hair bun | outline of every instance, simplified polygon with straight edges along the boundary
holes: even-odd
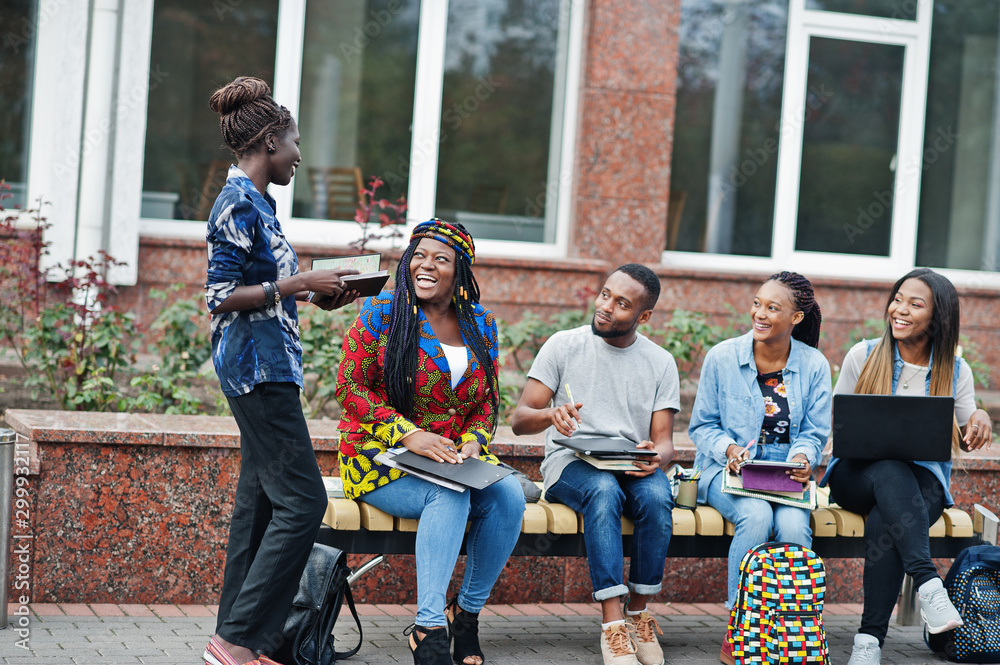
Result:
[[[270,88],[266,82],[261,79],[254,77],[241,76],[214,92],[209,101],[211,109],[221,115],[227,115],[233,113],[241,107],[262,98],[267,97],[270,93]]]

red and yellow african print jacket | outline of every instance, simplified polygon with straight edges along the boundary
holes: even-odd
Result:
[[[454,440],[460,446],[469,442],[478,442],[482,447],[481,459],[494,463],[500,461],[488,451],[488,447],[496,416],[493,412],[485,372],[470,352],[469,365],[455,389],[451,388],[451,376],[445,355],[431,327],[420,310],[420,333],[413,420],[405,418],[391,406],[382,379],[393,293],[385,292],[367,301],[345,338],[335,395],[343,408],[339,460],[346,497],[353,499],[400,477],[402,472],[375,462],[374,457],[389,448],[402,446],[402,436],[417,428]],[[495,368],[498,362],[498,345],[496,324],[492,313],[477,304],[475,308],[475,321],[484,338]]]

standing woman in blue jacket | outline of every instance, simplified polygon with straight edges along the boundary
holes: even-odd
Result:
[[[783,272],[770,276],[757,291],[751,310],[752,330],[742,336],[723,341],[708,352],[702,368],[688,434],[696,445],[696,463],[702,470],[699,486],[699,501],[711,505],[736,527],[728,556],[728,595],[726,607],[732,609],[736,601],[740,562],[748,550],[771,539],[811,546],[810,510],[722,492],[724,473],[740,473],[739,463],[747,459],[803,462],[805,467],[787,472],[795,481],[808,482],[830,434],[831,406],[831,379],[828,361],[817,349],[822,318],[810,281],[797,273]],[[728,633],[722,643],[720,658],[725,664],[735,662]]]
[[[299,398],[302,387],[302,352],[299,336],[296,301],[306,300],[311,291],[323,296],[312,300],[325,309],[341,307],[357,298],[357,291],[345,290],[341,277],[351,271],[322,270],[299,273],[297,257],[275,216],[275,201],[267,192],[268,184],[288,185],[300,160],[298,129],[288,110],[274,101],[264,80],[241,76],[212,94],[209,106],[220,114],[223,138],[238,160],[211,211],[207,232],[208,263],[206,298],[212,317],[212,346],[215,369],[240,431],[241,465],[232,518],[216,631],[203,655],[207,665],[275,663],[268,658],[280,646],[281,632],[328,503]]]
[[[832,499],[846,510],[868,515],[865,524],[864,604],[859,631],[855,636],[850,665],[878,665],[889,622],[906,573],[911,576],[919,594],[921,614],[930,634],[956,628],[963,622],[949,598],[930,556],[928,529],[953,502],[950,492],[951,462],[832,459],[820,485],[830,484]],[[916,268],[893,285],[884,314],[886,328],[881,338],[862,341],[847,353],[834,393],[841,394],[873,394],[954,396],[955,416],[952,439],[953,455],[987,446],[992,442],[991,421],[987,413],[976,407],[971,367],[955,353],[959,340],[960,312],[958,293],[947,278],[927,268]]]

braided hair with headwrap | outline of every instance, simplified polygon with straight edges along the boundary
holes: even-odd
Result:
[[[475,247],[471,236],[462,224],[446,223],[436,218],[420,224],[413,230],[409,244],[401,257],[396,271],[394,296],[391,310],[384,364],[384,383],[390,403],[396,411],[409,418],[413,413],[420,329],[417,300],[410,270],[410,262],[421,239],[428,238],[444,243],[456,252],[453,304],[462,333],[477,362],[485,372],[494,416],[493,425],[495,431],[499,410],[499,392],[498,379],[488,347],[476,324],[474,305],[479,302],[480,292],[471,268],[475,260]]]
[[[224,141],[238,159],[246,154],[254,151],[268,133],[280,135],[292,124],[292,116],[287,108],[277,103],[270,95],[270,89],[266,82],[258,78],[241,76],[214,92],[209,103],[213,111],[220,114],[220,127]]]
[[[804,318],[792,329],[792,337],[807,344],[813,348],[817,348],[820,335],[822,316],[820,306],[816,301],[814,292],[810,281],[799,273],[783,271],[770,276],[765,282],[776,281],[788,287],[792,294],[792,298],[797,311],[804,312]]]

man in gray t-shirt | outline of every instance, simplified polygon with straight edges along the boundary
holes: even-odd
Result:
[[[595,600],[602,603],[603,620],[601,646],[606,665],[660,665],[664,655],[653,631],[660,628],[646,610],[647,597],[661,591],[665,557],[671,533],[673,500],[667,476],[660,471],[673,459],[673,416],[679,409],[679,381],[674,359],[667,351],[636,332],[639,325],[649,320],[660,290],[659,279],[647,267],[628,263],[611,274],[597,297],[592,325],[556,333],[541,348],[528,374],[528,380],[512,418],[514,434],[532,434],[546,430],[546,453],[541,467],[548,499],[564,503],[583,516],[585,544]],[[658,453],[649,463],[635,463],[635,470],[620,472],[601,470],[576,457],[573,451],[553,443],[553,438],[575,436],[621,437]],[[620,518],[624,514],[635,521],[627,586],[622,580],[623,554]],[[627,612],[623,612],[622,597],[629,595]]]

